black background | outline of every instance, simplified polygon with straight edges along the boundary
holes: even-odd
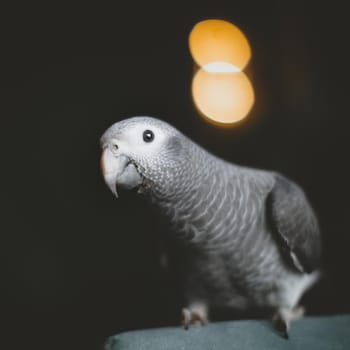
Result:
[[[330,314],[350,312],[349,292],[350,234],[348,219],[350,210],[349,171],[349,31],[345,8],[338,2],[242,1],[193,1],[182,4],[167,1],[69,5],[41,3],[16,3],[2,10],[3,24],[2,57],[6,59],[2,81],[3,112],[1,118],[5,153],[2,157],[3,198],[1,241],[1,317],[4,321],[2,341],[8,341],[7,349],[16,349],[27,343],[27,349],[100,349],[106,336],[125,330],[178,324],[180,317],[178,299],[169,278],[159,267],[156,238],[165,228],[158,223],[158,215],[143,198],[125,192],[117,201],[104,184],[99,171],[99,137],[113,122],[135,115],[152,115],[170,122],[201,145],[223,158],[245,165],[277,170],[291,177],[303,186],[316,210],[322,226],[324,247],[323,263],[325,280],[306,296],[304,301],[310,314]],[[194,67],[188,48],[188,34],[196,22],[208,18],[220,18],[232,21],[245,32],[252,46],[253,55],[248,71],[255,88],[256,102],[253,110],[245,122],[227,131],[210,125],[198,116],[191,99],[190,86]]]

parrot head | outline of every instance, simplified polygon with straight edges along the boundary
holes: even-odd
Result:
[[[105,182],[112,192],[118,197],[117,191],[117,187],[128,189],[139,188],[143,188],[144,184],[158,183],[165,180],[164,176],[169,173],[176,163],[181,147],[179,140],[180,133],[174,128],[168,124],[155,118],[147,117],[133,117],[116,123],[106,130],[101,139],[102,154],[101,157],[101,169]]]

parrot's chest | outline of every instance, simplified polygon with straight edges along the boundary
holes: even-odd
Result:
[[[161,205],[174,227],[175,234],[184,244],[187,258],[183,261],[185,278],[185,293],[189,299],[201,298],[214,305],[244,308],[251,304],[267,304],[271,294],[276,291],[276,282],[280,276],[280,256],[275,243],[266,228],[265,219],[265,197],[262,191],[252,185],[247,178],[243,177],[234,181],[226,181],[230,176],[223,177],[224,173],[216,176],[215,187],[209,179],[200,186],[180,195],[169,201],[162,201]]]
[[[185,293],[191,300],[191,296],[199,296],[213,306],[224,307],[231,307],[241,309],[256,305],[265,306],[271,304],[271,300],[275,299],[278,292],[278,281],[284,273],[277,262],[279,261],[279,253],[274,245],[268,244],[260,249],[261,254],[257,254],[258,248],[252,246],[252,249],[246,248],[245,250],[228,247],[223,248],[219,251],[212,251],[205,248],[201,250],[196,249],[191,251],[187,251],[186,265],[184,270],[186,277]]]

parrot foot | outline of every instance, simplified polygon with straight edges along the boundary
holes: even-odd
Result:
[[[273,317],[273,321],[276,328],[282,335],[285,339],[289,339],[289,334],[290,324],[291,322],[299,319],[302,318],[305,312],[305,308],[301,306],[299,306],[293,309],[281,308],[277,311]]]
[[[190,306],[192,307],[182,309],[182,315],[183,317],[182,324],[186,330],[189,329],[190,324],[191,325],[204,325],[208,323],[207,310],[206,306],[203,304],[198,304],[194,305]]]

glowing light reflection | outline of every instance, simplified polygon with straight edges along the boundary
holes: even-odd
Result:
[[[236,73],[240,71],[240,69],[234,65],[226,62],[222,62],[218,61],[216,62],[208,63],[202,67],[205,71],[213,73]]]
[[[247,39],[240,29],[232,23],[222,20],[213,19],[202,21],[196,24],[190,34],[189,39],[189,45],[192,56],[195,61],[200,68],[193,79],[192,86],[192,95],[195,104],[200,113],[210,120],[216,123],[229,125],[237,122],[245,118],[250,111],[254,103],[254,90],[248,78],[242,71],[248,63],[251,57],[251,50]]]
[[[199,111],[205,116],[219,123],[228,124],[236,123],[244,118],[248,114],[254,103],[254,92],[251,84],[248,78],[243,72],[221,74],[223,73],[210,73],[201,68],[196,74],[192,83],[192,94],[194,102]]]
[[[225,62],[237,67],[241,70],[243,70],[250,60],[251,54],[250,46],[247,39],[241,30],[233,24],[223,20],[212,19],[202,21],[196,24],[190,34],[189,39],[189,45],[192,56],[198,65],[201,67],[213,62]]]

